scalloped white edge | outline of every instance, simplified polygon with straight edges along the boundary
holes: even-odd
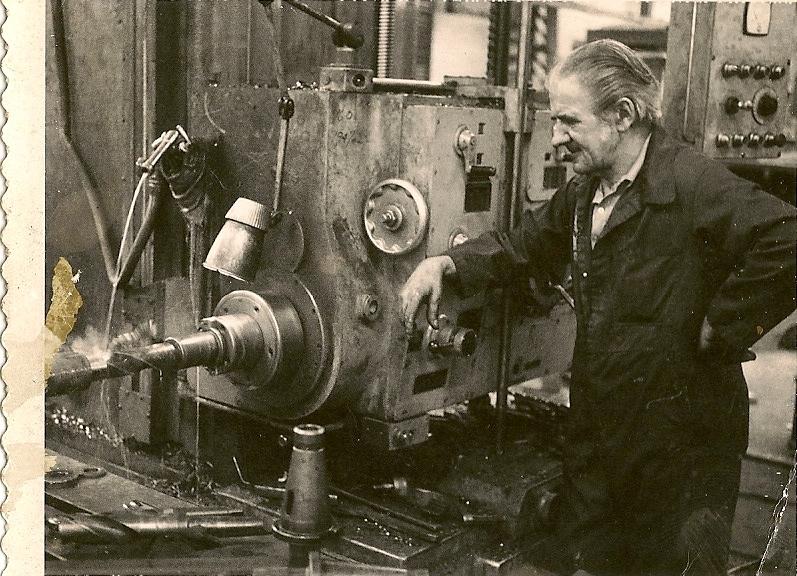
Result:
[[[42,519],[44,458],[43,397],[44,380],[42,363],[44,315],[44,144],[45,0],[2,0],[0,7],[0,35],[7,50],[0,63],[3,73],[0,100],[4,113],[0,119],[2,192],[0,216],[2,278],[0,282],[2,343],[0,378],[4,381],[0,391],[3,404],[0,419],[0,462],[2,473],[0,530],[2,534],[0,570],[4,576],[44,574],[44,528]]]

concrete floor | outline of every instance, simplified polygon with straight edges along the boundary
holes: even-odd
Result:
[[[797,322],[797,311],[760,340],[753,348],[758,359],[743,365],[750,392],[750,440],[748,455],[743,464],[740,496],[733,528],[731,569],[750,563],[747,569],[738,569],[734,574],[760,574],[795,575],[795,457],[793,420],[797,383],[797,353],[793,347],[786,349],[780,347],[779,342],[785,331]]]

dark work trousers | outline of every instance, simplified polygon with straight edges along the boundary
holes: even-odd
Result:
[[[700,576],[725,575],[731,529],[739,487],[741,455],[737,453],[720,454],[703,449],[684,449],[669,459],[647,463],[637,471],[636,477],[630,477],[619,483],[612,476],[612,471],[597,467],[566,477],[561,494],[554,511],[558,537],[553,554],[558,564],[556,568],[566,575],[581,569],[597,576],[685,575]]]

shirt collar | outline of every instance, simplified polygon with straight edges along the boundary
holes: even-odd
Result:
[[[601,179],[596,195],[596,199],[600,202],[604,198],[616,192],[623,182],[627,181],[629,185],[634,182],[642,168],[645,160],[648,147],[652,136],[652,131],[647,137],[637,157],[632,165],[627,172],[618,179],[614,185],[612,185]]]

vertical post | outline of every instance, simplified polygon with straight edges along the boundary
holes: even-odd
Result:
[[[517,77],[516,85],[518,90],[516,128],[514,142],[511,191],[509,200],[510,204],[506,231],[510,232],[516,223],[518,210],[521,205],[520,192],[522,188],[522,179],[521,166],[526,106],[529,29],[531,17],[531,8],[529,3],[524,2],[521,9],[520,34],[518,50]],[[509,380],[508,367],[511,351],[511,291],[504,289],[502,296],[502,311],[501,334],[499,350],[499,371],[496,392],[496,451],[502,454],[505,432],[505,420]]]

